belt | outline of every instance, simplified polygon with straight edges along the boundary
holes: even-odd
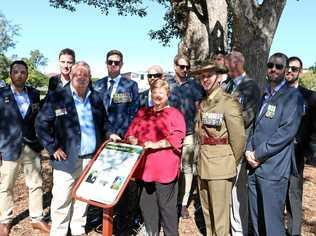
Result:
[[[78,158],[83,159],[88,159],[93,157],[94,153],[89,153],[91,154],[79,155]]]
[[[216,138],[212,136],[208,137],[210,136],[202,136],[201,139],[201,145],[215,145],[224,144],[228,144],[228,139],[227,137],[223,138]]]

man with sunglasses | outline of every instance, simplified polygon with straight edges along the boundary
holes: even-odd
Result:
[[[194,158],[195,142],[194,135],[193,135],[195,123],[195,116],[199,103],[202,99],[203,95],[203,89],[199,83],[188,77],[190,68],[190,59],[182,55],[177,55],[174,59],[174,63],[175,77],[169,82],[171,90],[170,97],[171,105],[175,106],[184,114],[186,125],[186,135],[183,144],[182,153],[181,174],[179,189],[180,213],[182,218],[186,219],[190,217],[187,207],[188,202],[192,185],[193,175],[195,162]]]
[[[262,100],[261,106],[254,122],[252,131],[248,139],[245,155],[249,166],[248,181],[248,186],[249,206],[254,236],[265,235],[271,236],[278,235],[285,235],[284,218],[283,216],[289,178],[295,158],[294,153],[294,139],[298,129],[303,112],[303,98],[297,90],[289,86],[285,79],[285,74],[287,63],[287,57],[282,53],[275,53],[269,59],[267,65],[267,83]]]
[[[252,123],[257,112],[260,101],[260,92],[259,87],[255,80],[252,79],[247,76],[244,68],[245,58],[241,52],[234,50],[225,57],[225,64],[228,69],[228,79],[223,83],[226,83],[225,91],[230,94],[241,104],[244,123],[246,131],[246,137],[248,137],[252,127]],[[248,235],[248,207],[247,184],[247,172],[246,168],[247,162],[243,156],[237,166],[237,174],[235,179],[234,179],[232,191],[232,200],[230,208],[231,232],[232,236],[239,236]]]
[[[290,174],[288,192],[286,202],[286,207],[288,215],[288,220],[287,229],[288,235],[294,236],[295,235],[300,235],[301,231],[302,209],[303,181],[303,175],[305,160],[305,158],[312,158],[316,148],[316,93],[299,85],[299,78],[302,74],[303,63],[300,58],[294,56],[288,59],[288,66],[286,72],[286,78],[290,86],[298,89],[304,99],[304,115],[301,122],[299,130],[296,135],[295,140],[295,148],[296,166],[297,174]]]
[[[137,112],[139,108],[139,99],[138,86],[136,82],[126,78],[121,75],[121,69],[123,65],[123,54],[118,50],[110,50],[106,56],[106,67],[109,75],[95,82],[95,90],[99,92],[103,98],[104,105],[108,115],[109,128],[107,133],[112,141],[119,141],[124,137],[129,125]],[[129,201],[129,198],[133,198],[135,194],[137,194],[138,189],[136,183],[131,180],[128,186],[117,205],[116,216],[116,226],[115,224],[117,234],[122,231],[126,230],[132,218],[129,213],[136,203]]]
[[[153,65],[149,67],[147,71],[147,77],[149,86],[151,86],[152,83],[158,79],[164,79],[163,70],[159,65]],[[147,90],[146,90],[141,93],[140,94],[140,107],[149,107],[153,106],[153,103],[151,97],[151,90],[149,89]]]

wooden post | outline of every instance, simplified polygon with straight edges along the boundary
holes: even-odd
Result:
[[[102,233],[103,231],[103,236],[112,236],[113,226],[113,212],[112,208],[104,208],[103,211],[103,228]]]

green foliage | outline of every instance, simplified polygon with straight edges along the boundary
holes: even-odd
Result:
[[[300,83],[305,87],[314,91],[316,91],[316,72],[312,70],[308,70],[310,71],[304,72],[304,73],[300,80]]]
[[[4,55],[5,54],[0,53],[0,79],[4,80],[4,81],[8,79],[9,75],[9,68],[11,61],[9,58]]]
[[[316,61],[313,66],[309,67],[309,71],[310,69],[315,75],[316,73]]]
[[[0,54],[4,53],[8,48],[16,46],[15,45],[14,37],[18,35],[19,30],[19,26],[17,25],[13,25],[6,19],[4,15],[0,12]]]
[[[72,11],[76,11],[76,7],[80,4],[85,4],[89,6],[92,6],[98,9],[103,13],[107,15],[108,15],[111,8],[115,8],[117,11],[118,15],[124,15],[122,16],[131,15],[136,15],[142,17],[146,16],[146,7],[142,7],[143,1],[144,0],[49,0],[50,5],[56,8],[63,8]]]

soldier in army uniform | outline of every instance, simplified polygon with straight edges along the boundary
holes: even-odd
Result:
[[[200,81],[207,95],[201,102],[197,115],[196,131],[198,137],[199,147],[197,168],[198,176],[198,183],[202,208],[206,227],[207,235],[219,235],[224,236],[229,235],[230,224],[229,217],[229,206],[231,197],[232,181],[236,174],[236,167],[244,151],[245,141],[245,131],[240,104],[230,95],[224,92],[219,84],[220,77],[219,74],[226,69],[221,66],[216,65],[211,62],[202,66],[194,70],[193,73]]]

